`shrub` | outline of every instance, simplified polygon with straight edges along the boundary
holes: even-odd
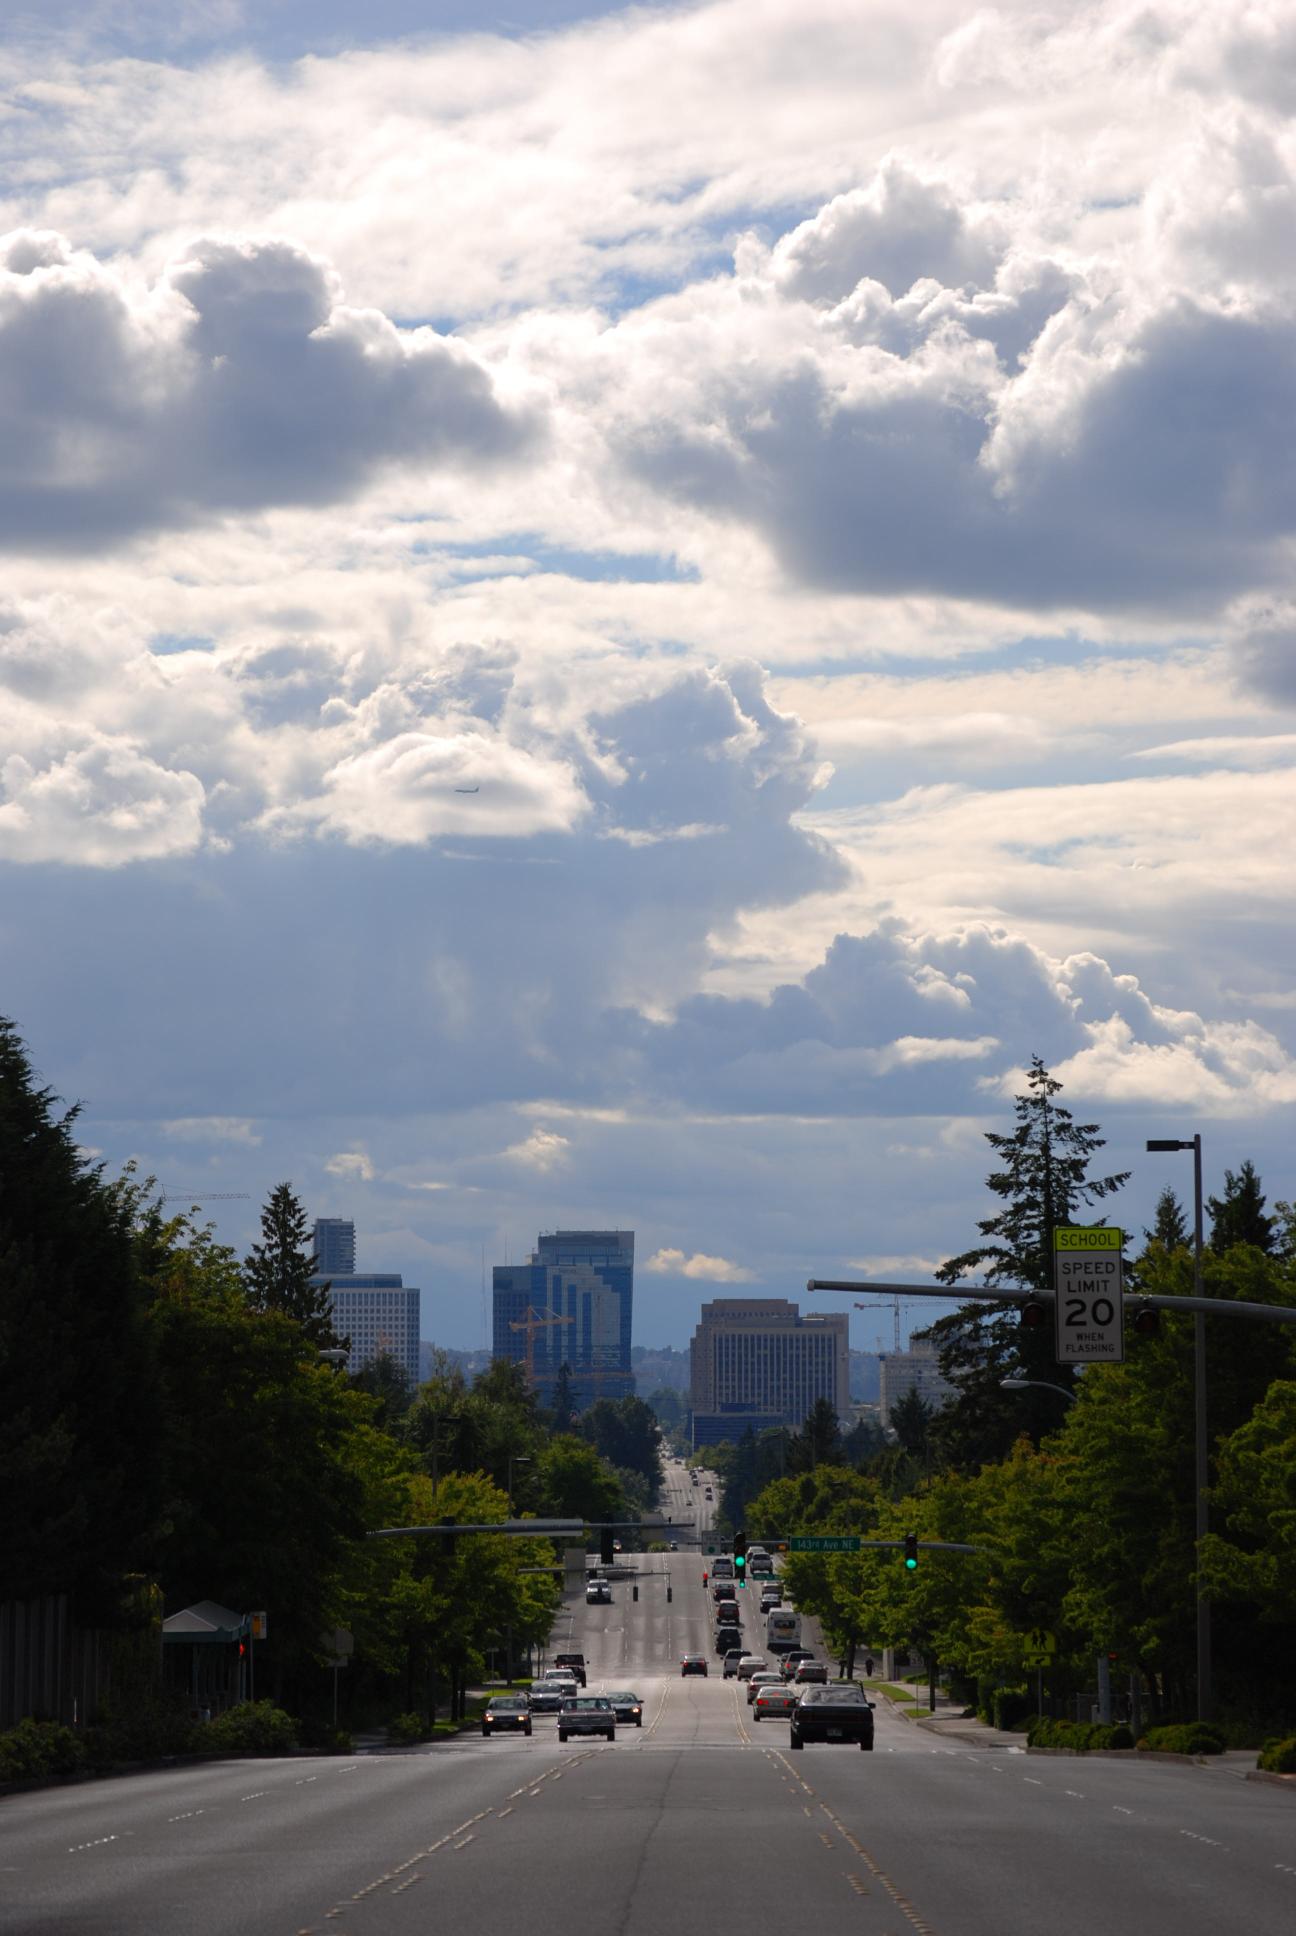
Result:
[[[1188,1722],[1155,1727],[1147,1731],[1137,1744],[1142,1750],[1192,1755],[1211,1755],[1223,1752],[1225,1743],[1221,1731],[1208,1723]]]
[[[228,1710],[209,1723],[199,1725],[192,1738],[194,1746],[207,1752],[260,1755],[282,1755],[292,1752],[298,1743],[296,1725],[289,1715],[268,1701],[244,1702]]]
[[[1133,1734],[1125,1724],[1108,1725],[1097,1723],[1074,1722],[1037,1715],[1031,1722],[1026,1733],[1029,1746],[1063,1748],[1081,1751],[1112,1748],[1134,1747]]]
[[[993,1727],[1002,1730],[1011,1730],[1020,1727],[1034,1711],[1033,1697],[1023,1688],[1002,1688],[994,1693],[991,1717]]]
[[[397,1715],[388,1722],[387,1733],[390,1741],[397,1744],[407,1745],[426,1740],[429,1732],[423,1717],[416,1713],[410,1712]]]
[[[42,1779],[73,1774],[86,1763],[86,1752],[82,1740],[71,1728],[59,1723],[24,1718],[15,1728],[0,1736],[0,1780],[11,1781]]]
[[[1259,1756],[1258,1767],[1264,1771],[1296,1775],[1296,1734],[1285,1739],[1274,1739],[1266,1741]]]
[[[304,1720],[300,1725],[299,1736],[302,1747],[314,1753],[326,1753],[349,1754],[355,1750],[351,1733],[346,1728],[334,1728],[331,1723],[320,1719]]]
[[[185,1752],[193,1746],[193,1728],[187,1704],[156,1697],[128,1707],[109,1704],[97,1711],[85,1733],[86,1751],[93,1766],[101,1770],[129,1761],[141,1761]]]

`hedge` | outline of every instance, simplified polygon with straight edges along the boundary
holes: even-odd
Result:
[[[1097,1749],[1130,1748],[1135,1745],[1132,1732],[1125,1724],[1106,1725],[1098,1723],[1075,1722],[1044,1716],[1035,1716],[1027,1731],[1028,1746],[1088,1751]]]
[[[1288,1774],[1296,1774],[1296,1735],[1283,1738],[1272,1738],[1264,1743],[1258,1759],[1258,1768],[1268,1772]]]
[[[1139,1739],[1138,1746],[1142,1750],[1193,1755],[1211,1755],[1223,1753],[1225,1746],[1224,1734],[1217,1728],[1207,1723],[1194,1721],[1151,1728]]]
[[[226,1711],[209,1723],[200,1724],[195,1730],[192,1745],[201,1751],[211,1753],[282,1755],[290,1753],[297,1747],[297,1725],[286,1712],[265,1700],[257,1702],[245,1702]]]
[[[13,1729],[0,1735],[0,1781],[35,1780],[74,1774],[85,1765],[87,1757],[84,1743],[71,1728],[57,1722],[41,1722],[26,1717]]]

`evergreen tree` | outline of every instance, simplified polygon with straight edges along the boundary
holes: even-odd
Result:
[[[910,1388],[890,1409],[890,1422],[900,1446],[908,1454],[921,1456],[928,1447],[935,1408],[926,1403],[915,1388]]]
[[[147,1295],[136,1267],[129,1198],[86,1162],[74,1141],[75,1107],[59,1115],[52,1092],[37,1086],[26,1051],[12,1024],[0,1018],[0,1578],[5,1599],[70,1592],[77,1617],[90,1624],[110,1623],[125,1606],[125,1576],[150,1565],[159,1516],[160,1403],[154,1361],[145,1331]]]
[[[348,1348],[348,1342],[335,1335],[328,1284],[310,1282],[317,1268],[317,1258],[308,1245],[309,1224],[304,1209],[286,1181],[273,1190],[261,1214],[262,1243],[253,1246],[243,1265],[247,1301],[254,1310],[280,1312],[299,1323],[306,1339],[315,1349]]]
[[[1250,1159],[1243,1162],[1239,1173],[1225,1170],[1225,1190],[1222,1198],[1208,1197],[1207,1208],[1211,1217],[1210,1248],[1221,1253],[1238,1244],[1248,1244],[1269,1254],[1274,1247],[1276,1220],[1264,1213],[1265,1199],[1260,1187],[1260,1179]]]
[[[1147,1241],[1158,1241],[1168,1250],[1173,1250],[1190,1243],[1190,1233],[1184,1211],[1171,1187],[1165,1186],[1157,1199],[1153,1228],[1144,1234]]]
[[[827,1398],[816,1399],[805,1419],[800,1433],[793,1436],[788,1446],[787,1465],[789,1473],[801,1473],[815,1470],[821,1465],[841,1465],[846,1462],[839,1421],[835,1409]]]
[[[555,1383],[552,1416],[552,1431],[555,1437],[567,1436],[572,1433],[576,1415],[572,1398],[570,1365],[565,1360],[560,1366]]]
[[[1026,1091],[1014,1100],[1016,1127],[1010,1135],[986,1133],[1000,1164],[987,1178],[987,1187],[1006,1204],[1004,1209],[977,1225],[985,1242],[943,1264],[936,1277],[950,1284],[977,1270],[986,1284],[1048,1289],[1053,1283],[1053,1230],[1079,1220],[1084,1209],[1121,1189],[1128,1171],[1091,1179],[1086,1172],[1091,1158],[1105,1143],[1096,1124],[1076,1124],[1070,1111],[1055,1100],[1062,1086],[1035,1055],[1029,1068]],[[925,1333],[937,1346],[942,1374],[957,1388],[959,1398],[940,1413],[938,1437],[944,1459],[960,1467],[973,1467],[1004,1456],[1020,1432],[1035,1438],[1058,1425],[1058,1398],[1045,1391],[1004,1392],[1001,1380],[1011,1373],[1052,1384],[1070,1384],[1072,1373],[1054,1364],[1053,1326],[1023,1329],[1016,1305],[974,1304],[938,1321]]]
[[[948,1261],[936,1273],[938,1280],[951,1284],[977,1270],[987,1285],[1048,1288],[1053,1284],[1053,1231],[1078,1220],[1079,1210],[1116,1192],[1128,1179],[1129,1171],[1095,1179],[1086,1177],[1090,1157],[1105,1144],[1096,1124],[1075,1124],[1071,1112],[1053,1100],[1063,1087],[1034,1055],[1027,1077],[1027,1092],[1015,1098],[1016,1128],[1010,1136],[987,1132],[985,1137],[1003,1164],[987,1177],[987,1187],[1006,1202],[1006,1208],[977,1226],[988,1241]]]

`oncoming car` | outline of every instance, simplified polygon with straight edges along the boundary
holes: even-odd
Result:
[[[605,1696],[580,1695],[566,1700],[558,1715],[559,1742],[564,1742],[572,1735],[603,1735],[610,1742],[615,1740],[616,1717],[609,1698]]]
[[[643,1705],[640,1695],[630,1691],[609,1691],[606,1697],[611,1704],[617,1722],[642,1727],[643,1723]]]
[[[497,1732],[511,1731],[524,1733],[528,1738],[533,1732],[529,1699],[525,1694],[502,1694],[490,1697],[482,1716],[482,1735],[488,1737]]]

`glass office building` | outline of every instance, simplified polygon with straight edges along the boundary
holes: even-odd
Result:
[[[849,1417],[848,1317],[844,1312],[802,1316],[794,1303],[780,1299],[733,1298],[705,1303],[691,1346],[690,1395],[694,1446],[737,1440],[749,1429],[755,1432],[780,1424],[798,1430],[817,1399],[827,1399],[842,1420]]]
[[[616,1400],[635,1391],[630,1359],[633,1301],[634,1232],[615,1230],[561,1230],[540,1235],[529,1259],[523,1264],[493,1267],[493,1355],[529,1365],[541,1401],[550,1403],[562,1363],[570,1366],[572,1402],[580,1409],[602,1396]]]

